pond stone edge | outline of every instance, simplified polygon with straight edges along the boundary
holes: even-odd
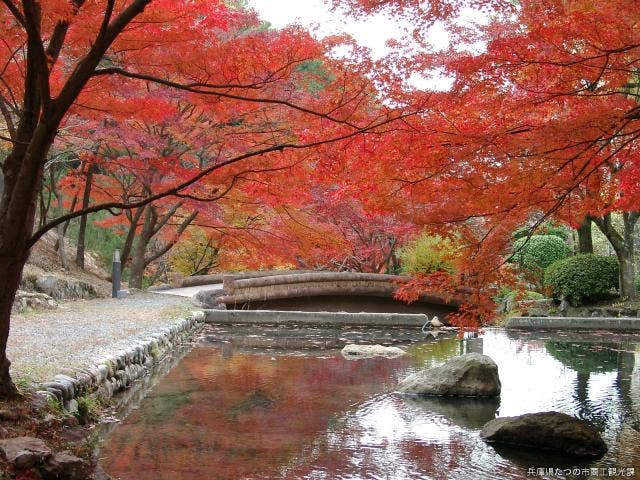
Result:
[[[73,411],[77,408],[76,399],[89,394],[94,395],[103,400],[109,400],[116,393],[126,389],[136,380],[145,376],[151,366],[159,362],[163,357],[191,339],[194,333],[204,325],[205,316],[203,311],[195,311],[184,318],[178,319],[175,323],[149,335],[144,339],[131,342],[129,347],[106,358],[100,363],[83,368],[67,370],[70,374],[57,374],[51,382],[44,383],[33,395],[35,402],[41,402],[45,404],[51,399],[60,402],[66,410]]]

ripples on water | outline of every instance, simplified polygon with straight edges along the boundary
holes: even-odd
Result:
[[[350,479],[516,479],[545,477],[527,475],[529,467],[640,467],[640,351],[638,337],[585,334],[508,334],[500,330],[489,330],[479,338],[426,340],[413,330],[327,330],[307,328],[296,331],[278,328],[256,330],[244,327],[208,327],[198,346],[156,385],[119,427],[109,435],[101,452],[103,469],[121,480],[190,479]],[[580,464],[561,458],[512,450],[497,451],[480,440],[477,435],[485,422],[493,418],[554,409],[589,420],[602,432],[610,451],[598,462]],[[440,365],[450,357],[471,351],[488,354],[498,363],[503,390],[499,400],[408,398],[392,393],[398,380],[424,366]],[[405,342],[409,355],[398,359],[345,360],[336,349],[346,342],[375,343]]]

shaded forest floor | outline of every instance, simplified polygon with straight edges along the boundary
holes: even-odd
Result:
[[[92,285],[99,295],[106,297],[111,295],[110,272],[104,264],[99,255],[87,250],[85,254],[85,269],[83,270],[75,264],[76,247],[74,242],[66,237],[65,242],[66,267],[63,267],[60,256],[57,250],[57,234],[51,230],[41,238],[33,247],[28,261],[25,267],[23,276],[31,274],[36,275],[52,273],[59,277],[76,280]]]

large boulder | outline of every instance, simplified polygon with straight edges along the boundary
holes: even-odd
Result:
[[[52,452],[42,439],[31,437],[16,437],[7,439],[0,440],[0,451],[5,459],[18,470],[27,469],[40,464],[50,457]]]
[[[577,457],[598,458],[607,451],[607,447],[600,435],[589,423],[565,414],[551,411],[538,413],[526,414],[518,416],[497,418],[488,422],[481,431],[480,437],[488,443],[519,446],[549,451]]]
[[[344,357],[348,359],[356,359],[378,357],[394,358],[408,354],[405,351],[398,347],[377,345],[363,345],[349,344],[344,346],[341,352]]]
[[[34,277],[24,278],[23,281],[25,288],[46,294],[56,300],[67,300],[95,298],[98,294],[94,287],[86,282],[61,277],[54,275],[47,274]]]
[[[40,471],[45,480],[58,480],[62,479],[69,480],[78,480],[87,478],[86,472],[87,466],[83,460],[65,451],[54,454],[43,466]]]
[[[226,306],[222,303],[220,303],[220,298],[226,294],[223,290],[202,290],[197,293],[194,298],[203,308],[212,309],[226,309]]]
[[[16,294],[12,308],[15,313],[21,313],[30,310],[43,310],[54,309],[58,307],[57,302],[50,296],[43,293],[29,292],[22,290],[18,290]]]
[[[477,353],[471,353],[453,358],[442,366],[426,369],[409,376],[400,382],[397,388],[399,392],[409,394],[447,396],[482,397],[492,397],[500,395],[501,385],[498,374],[498,368],[495,362],[487,356]]]

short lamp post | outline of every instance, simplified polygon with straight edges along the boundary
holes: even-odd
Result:
[[[121,266],[120,251],[116,248],[113,253],[112,272],[112,298],[117,298],[120,290],[121,282]]]

